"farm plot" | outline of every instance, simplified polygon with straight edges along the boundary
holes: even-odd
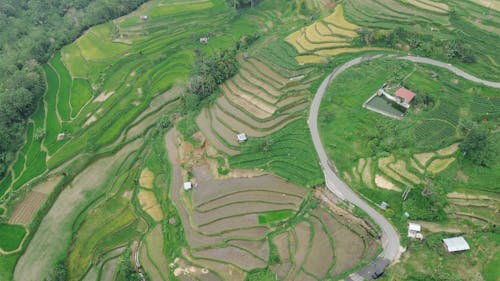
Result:
[[[197,124],[201,131],[207,138],[209,143],[221,152],[230,155],[237,155],[240,151],[240,146],[236,139],[237,134],[243,132],[249,137],[264,137],[282,128],[296,118],[299,113],[304,109],[309,93],[307,89],[312,81],[306,78],[317,78],[308,68],[289,69],[287,65],[271,62],[265,55],[258,55],[259,45],[250,53],[254,54],[244,57],[238,56],[240,67],[238,74],[220,86],[221,94],[214,105],[204,108],[196,120]],[[302,76],[300,80],[293,79],[298,76]]]
[[[351,43],[352,39],[358,36],[357,32],[358,26],[346,20],[344,16],[343,5],[337,5],[332,14],[320,20],[289,35],[285,40],[295,48],[300,55],[295,57],[299,64],[316,63],[320,63],[325,62],[327,56],[334,56],[344,53],[357,52],[367,50],[375,50],[378,48],[357,48],[351,47]]]
[[[179,171],[174,172],[174,184],[171,191],[172,197],[179,210],[186,234],[187,241],[191,249],[191,255],[197,262],[210,260],[226,264],[228,263],[245,272],[253,269],[266,267],[269,251],[265,237],[270,230],[269,226],[260,224],[256,215],[274,210],[297,210],[301,200],[297,200],[306,194],[307,190],[294,185],[272,176],[265,176],[250,178],[239,178],[223,180],[216,180],[211,177],[211,173],[206,166],[196,166],[194,170],[194,176],[197,180],[197,186],[191,190],[189,196],[181,189],[182,176]],[[174,145],[168,149],[171,160],[175,160],[176,149]],[[275,203],[281,197],[280,205]],[[246,196],[249,201],[245,201]]]
[[[20,247],[23,240],[27,233],[26,229],[22,226],[2,223],[1,223],[0,224],[0,233],[2,234],[2,238],[0,241],[0,253],[6,252],[10,252],[14,251]]]

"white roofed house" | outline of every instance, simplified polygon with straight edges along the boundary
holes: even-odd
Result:
[[[237,138],[238,142],[240,142],[241,143],[246,141],[247,139],[247,137],[245,133],[239,133],[241,134],[237,134]]]
[[[411,238],[416,238],[421,240],[423,239],[423,235],[421,233],[421,225],[416,223],[411,223],[411,221],[408,225],[408,237]]]
[[[190,182],[185,182],[184,185],[184,190],[188,191],[188,190],[192,189],[192,183]]]
[[[444,245],[448,252],[458,252],[465,251],[470,249],[469,245],[464,238],[460,236],[461,237],[456,237],[443,239]]]

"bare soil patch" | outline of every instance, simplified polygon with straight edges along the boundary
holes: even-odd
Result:
[[[318,280],[314,278],[307,274],[306,274],[304,270],[301,270],[295,279],[295,280],[308,281],[316,281]]]
[[[251,241],[253,240],[233,240],[229,242],[229,244],[243,249],[251,253],[259,258],[265,262],[267,262],[269,257],[269,245],[267,240]]]
[[[218,138],[212,130],[211,125],[211,121],[209,113],[205,106],[200,114],[196,119],[196,123],[205,137],[208,142],[218,150],[222,152],[230,155],[234,155],[239,153],[239,151],[228,147],[218,139]]]
[[[227,99],[241,107],[248,114],[250,114],[260,119],[264,119],[270,117],[274,111],[272,110],[268,111],[253,104],[253,100],[248,100],[233,92],[224,84],[220,86],[222,91],[225,94]]]
[[[99,280],[106,281],[111,281],[115,280],[114,278],[118,270],[118,266],[120,262],[120,258],[115,258],[108,261],[103,265],[100,278]]]
[[[235,230],[246,228],[255,227],[260,225],[258,221],[258,214],[245,214],[245,215],[226,218],[204,225],[199,228],[200,232],[206,235],[217,235],[221,233],[228,232]]]
[[[316,214],[326,226],[328,233],[333,239],[334,243],[335,265],[331,271],[330,274],[334,276],[350,269],[359,264],[362,258],[364,250],[364,244],[363,240],[359,235],[348,228],[337,219],[324,210],[318,208]]]
[[[248,271],[257,268],[264,268],[266,265],[266,263],[250,254],[249,253],[238,248],[231,246],[227,246],[229,247],[209,249],[193,252],[193,256],[201,258],[216,260],[226,263],[232,264],[244,270]]]
[[[378,166],[386,175],[395,180],[399,182],[404,184],[408,184],[408,181],[404,179],[397,173],[388,166],[395,160],[395,159],[393,155],[392,155],[388,157],[380,158],[378,162]]]
[[[294,232],[296,236],[296,243],[297,247],[293,259],[294,264],[291,270],[288,274],[287,279],[293,280],[306,260],[306,258],[310,248],[311,226],[307,221],[303,221],[298,224],[294,227]]]
[[[277,97],[281,96],[282,93],[275,88],[267,82],[261,80],[256,77],[252,73],[245,69],[240,69],[240,75],[246,80],[252,84],[253,84],[263,89],[267,92]]]
[[[416,221],[416,223],[420,224],[422,227],[432,232],[439,232],[458,233],[462,233],[467,231],[467,228],[462,226],[457,225],[453,226],[444,226],[437,224],[439,223],[435,223],[424,221]]]
[[[192,213],[193,222],[198,225],[203,225],[226,217],[235,216],[252,213],[261,213],[269,211],[284,210],[296,210],[298,207],[292,204],[287,204],[277,205],[273,203],[255,202],[241,202],[243,203],[225,206],[215,209],[209,211],[205,213],[200,212],[195,210]]]
[[[424,169],[420,167],[418,163],[412,158],[411,157],[410,162],[413,168],[417,169],[420,173],[424,173]]]
[[[103,92],[98,96],[95,98],[93,102],[103,102],[105,101],[115,93],[115,91],[111,91],[109,92]]]
[[[34,191],[30,191],[26,196],[14,209],[8,222],[11,224],[15,224],[26,225],[30,224],[33,218],[39,209],[43,204],[47,198],[47,194],[42,193]]]
[[[228,80],[225,85],[229,89],[230,95],[235,101],[243,100],[242,103],[250,103],[255,107],[267,113],[268,116],[262,117],[260,118],[265,118],[271,116],[275,112],[277,108],[273,105],[269,104],[253,95],[249,93],[242,91],[235,86],[231,80]],[[239,104],[243,106],[243,104],[237,103]],[[262,93],[259,94],[262,95]]]
[[[476,195],[463,193],[457,192],[452,192],[447,195],[448,198],[453,199],[459,199],[474,200],[472,199],[479,200],[492,200],[499,201],[498,199],[484,195]]]
[[[212,260],[200,259],[195,258],[190,255],[186,249],[183,249],[182,253],[185,258],[189,261],[193,262],[195,264],[202,266],[211,270],[212,271],[217,273],[225,280],[244,281],[245,277],[246,277],[246,273],[240,269],[230,264],[218,262]]]
[[[262,89],[255,86],[255,85],[251,84],[242,78],[242,77],[238,75],[234,77],[233,82],[234,80],[234,85],[229,85],[227,86],[231,86],[231,90],[235,91],[240,89],[244,91],[250,93],[252,93],[258,96],[264,100],[272,104],[276,103],[278,99],[277,98],[280,94],[277,90],[272,93],[269,93]],[[239,89],[235,89],[234,86],[237,86]]]
[[[152,191],[148,191],[141,189],[138,194],[138,199],[143,210],[147,212],[154,220],[159,221],[163,219],[163,213],[161,208],[156,198],[154,193]]]
[[[425,167],[428,161],[435,155],[434,152],[429,152],[425,153],[415,154],[414,157],[418,160],[421,165]]]
[[[442,159],[437,159],[433,160],[429,166],[428,165],[428,170],[435,174],[436,174],[446,169],[451,163],[455,161],[455,159],[453,156],[452,158]]]
[[[58,185],[60,181],[63,177],[61,176],[55,176],[51,177],[45,181],[36,185],[33,189],[33,191],[41,193],[48,195],[52,193],[57,185]]]
[[[446,156],[450,155],[454,153],[458,150],[459,142],[457,142],[447,147],[436,151],[440,156]]]
[[[95,115],[91,115],[86,121],[84,124],[84,128],[85,127],[97,121],[97,117]]]
[[[250,190],[231,194],[223,197],[220,197],[212,201],[206,203],[195,208],[201,212],[206,211],[226,205],[231,204],[247,202],[265,202],[277,204],[290,204],[299,205],[302,201],[301,197],[280,192],[276,192],[264,190],[260,190],[254,191]]]
[[[362,179],[365,184],[370,187],[373,187],[373,177],[371,164],[372,162],[372,158],[367,158],[365,167],[362,174]]]
[[[192,195],[193,203],[198,206],[206,202],[231,194],[244,191],[259,190],[277,192],[303,197],[307,192],[307,188],[300,187],[285,181],[275,176],[267,175],[250,178],[239,178],[223,180],[215,180],[211,177],[211,173],[206,166],[198,166],[193,168],[194,174],[198,181],[198,188],[194,189]]]
[[[303,65],[311,63],[326,63],[327,61],[327,59],[325,57],[317,55],[302,55],[296,57],[297,62],[301,65]]]
[[[144,168],[146,169],[142,170],[139,180],[139,184],[143,187],[148,189],[152,189],[154,185],[154,180],[155,176],[153,172],[151,172],[148,168]]]
[[[147,245],[147,251],[152,263],[156,264],[158,270],[162,277],[168,277],[168,265],[167,261],[163,252],[164,243],[162,230],[161,225],[157,225],[148,235],[146,238],[145,244]],[[149,272],[145,265],[144,265],[147,272]],[[156,280],[158,279],[153,279]]]
[[[327,234],[323,229],[323,225],[319,220],[315,218],[310,218],[313,222],[314,230],[314,235],[311,249],[304,265],[304,269],[308,272],[313,274],[322,280],[326,277],[329,268],[332,264],[334,255],[333,248],[330,242],[329,238]]]
[[[375,177],[375,184],[379,187],[385,189],[392,190],[396,191],[401,192],[401,189],[394,184],[389,180],[383,176],[378,174],[376,174]]]
[[[252,117],[247,111],[242,111],[242,109],[236,106],[229,102],[228,97],[224,95],[218,98],[217,101],[216,106],[221,110],[234,117],[233,118],[238,119],[249,127],[259,130],[266,131],[271,130],[288,120],[290,117],[286,115],[292,113],[291,111],[287,110],[281,114],[269,120],[257,120]]]
[[[289,232],[284,232],[280,234],[275,236],[274,236],[272,241],[276,247],[280,258],[281,263],[282,262],[288,262],[290,259],[289,238]]]
[[[420,178],[414,174],[408,171],[406,167],[406,163],[402,160],[399,160],[394,163],[389,164],[389,167],[393,169],[395,171],[400,175],[414,183],[417,184],[421,182]]]
[[[288,77],[283,76],[280,72],[274,69],[268,64],[256,58],[251,58],[250,57],[249,62],[256,66],[260,71],[277,81],[284,85],[285,84],[289,81]]]

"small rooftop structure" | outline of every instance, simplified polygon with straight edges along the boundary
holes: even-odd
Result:
[[[239,133],[238,135],[237,133],[237,138],[238,142],[240,142],[241,143],[246,141],[247,139],[247,137],[245,133]]]
[[[461,237],[456,237],[443,239],[444,245],[448,252],[456,252],[468,250],[471,248],[464,238],[460,236]]]
[[[403,99],[405,103],[409,104],[414,98],[416,95],[415,93],[403,87],[402,87],[395,92],[395,96],[399,97]]]
[[[388,206],[388,204],[387,203],[383,201],[382,203],[381,201],[380,208],[383,208],[381,209],[386,210]]]
[[[190,182],[184,182],[184,190],[187,190],[185,191],[192,189],[192,183]]]
[[[199,42],[203,44],[207,44],[209,39],[208,37],[201,37],[199,40]]]
[[[411,221],[408,225],[408,237],[411,238],[423,239],[423,235],[421,233],[421,225],[416,223],[411,223]]]
[[[141,15],[140,18],[140,20],[144,20],[142,21],[148,20],[148,16],[146,15]]]
[[[65,133],[59,133],[57,136],[57,141],[60,141],[64,139],[65,137]]]

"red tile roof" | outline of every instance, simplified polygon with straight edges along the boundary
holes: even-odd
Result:
[[[410,103],[416,95],[415,93],[403,87],[399,89],[395,92],[396,97],[397,96],[403,98],[406,103]]]

